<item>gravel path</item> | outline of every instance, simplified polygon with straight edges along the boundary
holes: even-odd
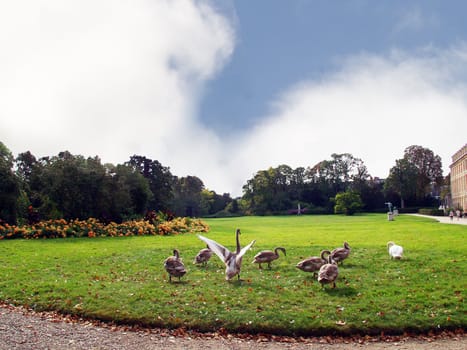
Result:
[[[405,349],[412,350],[419,349],[432,350],[436,349],[451,350],[467,350],[467,338],[462,330],[455,333],[443,333],[438,335],[411,337],[362,337],[353,339],[326,337],[304,338],[254,336],[242,335],[236,336],[216,333],[203,335],[179,330],[172,331],[160,329],[130,329],[126,327],[101,324],[69,318],[53,313],[38,313],[19,307],[15,307],[8,305],[0,305],[0,350],[24,349],[45,350],[67,349],[72,350],[84,349],[88,350],[133,349],[143,350],[152,349],[233,349],[237,350],[250,349],[261,350],[296,349],[294,350],[315,349],[347,350],[358,348],[369,350],[392,349]]]
[[[433,216],[418,214],[402,214],[405,215],[411,215],[416,216],[429,218],[434,219],[441,223],[448,224],[452,224],[467,225],[467,218],[455,218],[451,219],[450,217],[446,216]]]

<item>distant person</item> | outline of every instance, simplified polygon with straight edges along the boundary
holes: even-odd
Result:
[[[451,222],[453,219],[454,214],[452,210],[450,210],[449,215]]]
[[[456,216],[458,221],[459,220],[461,216],[461,212],[458,208],[456,211]]]

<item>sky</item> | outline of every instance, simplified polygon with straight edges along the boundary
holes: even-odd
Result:
[[[284,164],[293,167],[311,167],[323,160],[330,160],[333,153],[349,153],[362,160],[373,177],[385,178],[408,146],[417,145],[430,149],[442,159],[444,175],[448,174],[452,155],[467,142],[467,29],[465,1],[349,0],[92,0],[19,0],[0,2],[0,140],[15,155],[29,150],[37,158],[56,155],[64,150],[86,157],[99,156],[103,163],[122,164],[135,154],[161,162],[176,176],[198,176],[209,190],[241,197],[243,185],[259,171]]]

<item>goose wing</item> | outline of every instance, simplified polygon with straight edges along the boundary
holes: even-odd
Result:
[[[248,246],[243,247],[240,251],[236,256],[236,261],[238,264],[241,260],[244,254],[253,246],[256,241],[257,240],[254,240],[247,245]]]
[[[227,248],[213,240],[212,240],[201,235],[197,235],[199,239],[200,239],[206,243],[209,247],[219,258],[224,263],[225,263],[227,259],[231,254],[231,253]]]

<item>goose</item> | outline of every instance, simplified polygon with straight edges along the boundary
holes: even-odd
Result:
[[[212,255],[212,250],[211,250],[208,245],[207,248],[201,249],[196,256],[194,262],[193,260],[193,264],[203,264],[203,266],[206,266],[207,262],[208,262]]]
[[[317,256],[313,256],[303,260],[299,262],[296,266],[299,269],[305,272],[313,272],[313,278],[317,278],[317,273],[324,264],[326,264],[327,260],[328,259],[323,256],[327,253],[329,255],[332,253],[328,250],[322,250],[320,254],[320,257]]]
[[[281,247],[277,247],[272,251],[268,250],[262,251],[256,254],[252,263],[258,263],[259,265],[259,269],[262,269],[261,263],[267,263],[270,270],[271,266],[271,262],[279,258],[278,250],[279,252],[279,250],[283,252],[284,256],[286,256],[286,252],[285,248]]]
[[[396,244],[393,241],[389,241],[387,244],[388,251],[391,259],[401,259],[403,254],[403,247]]]
[[[350,252],[350,247],[348,243],[346,242],[344,242],[344,247],[337,248],[332,251],[331,254],[332,260],[334,260],[337,264],[340,262],[341,262],[349,256]]]
[[[333,288],[337,287],[336,286],[335,282],[338,276],[339,271],[338,270],[337,262],[334,262],[336,261],[332,259],[332,254],[327,257],[327,263],[322,266],[321,267],[318,274],[318,281],[322,286],[324,290],[324,284],[333,284]]]
[[[185,275],[186,271],[185,267],[181,259],[180,258],[178,249],[174,249],[173,252],[174,255],[167,258],[164,262],[164,267],[167,272],[168,272],[169,276],[169,282],[172,282],[171,278],[173,277],[171,276],[178,277],[179,281],[182,276]]]
[[[208,246],[219,258],[226,266],[225,275],[226,275],[225,279],[228,281],[232,279],[236,275],[238,276],[238,280],[240,280],[240,273],[243,255],[252,247],[256,240],[254,240],[247,245],[243,248],[241,248],[239,240],[239,235],[241,234],[240,229],[236,229],[236,252],[230,252],[227,248],[211,239],[205,237],[201,235],[197,235],[199,239],[203,240]]]

